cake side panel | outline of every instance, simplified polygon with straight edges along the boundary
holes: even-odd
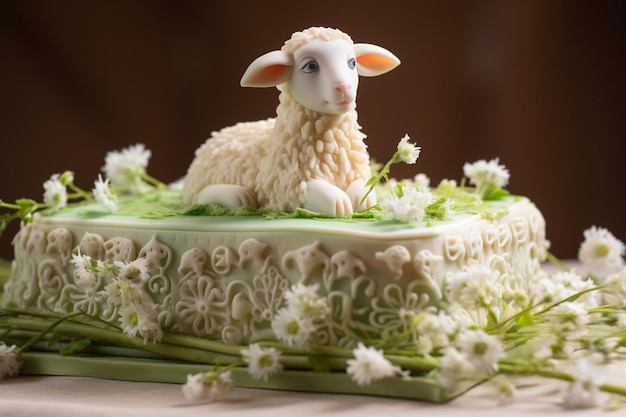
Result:
[[[499,270],[513,292],[539,270],[539,263],[545,256],[545,222],[533,204],[515,204],[510,214],[495,222],[478,219],[441,235],[421,239],[383,240],[351,238],[313,233],[277,232],[238,233],[180,232],[158,229],[158,221],[148,228],[95,227],[87,222],[69,228],[42,218],[22,228],[15,240],[15,258],[12,277],[5,287],[5,301],[8,307],[64,313],[84,311],[118,325],[122,323],[120,307],[110,300],[110,287],[116,277],[97,274],[92,280],[80,276],[70,259],[79,252],[96,260],[116,261],[119,265],[143,258],[147,259],[149,279],[142,288],[146,302],[156,313],[158,322],[166,330],[238,344],[275,339],[271,324],[278,311],[286,305],[285,294],[294,284],[314,285],[329,302],[331,319],[318,328],[317,343],[351,347],[356,341],[393,336],[406,330],[414,316],[425,309],[435,309],[445,301],[445,281],[447,276],[475,264],[486,265]]]

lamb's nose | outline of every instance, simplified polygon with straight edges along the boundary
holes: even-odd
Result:
[[[334,89],[339,92],[346,93],[351,90],[351,84],[347,83],[335,83],[334,85]]]

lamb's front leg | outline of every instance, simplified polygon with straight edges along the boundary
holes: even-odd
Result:
[[[304,208],[306,209],[336,217],[346,216],[353,213],[352,203],[350,197],[342,190],[336,186],[324,180],[312,180],[305,183]]]
[[[231,184],[213,184],[205,187],[198,193],[194,200],[194,204],[213,204],[228,208],[235,208],[245,206],[256,208],[256,197],[254,192],[248,188],[243,186]]]
[[[357,179],[350,184],[346,190],[346,193],[349,197],[352,203],[355,212],[361,211],[371,207],[377,204],[377,197],[375,192],[373,189],[368,195],[369,187],[365,187],[366,181],[362,179]]]

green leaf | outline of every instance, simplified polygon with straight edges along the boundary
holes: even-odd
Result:
[[[87,338],[73,338],[69,340],[69,344],[65,346],[63,338],[59,333],[55,333],[51,335],[48,341],[48,347],[52,347],[56,345],[58,347],[59,353],[63,356],[70,356],[76,353],[80,352],[86,348],[91,345],[91,340]]]
[[[485,190],[483,194],[483,199],[487,201],[494,201],[501,200],[511,195],[507,190],[500,187],[489,185]]]
[[[534,322],[533,316],[528,309],[521,314],[519,316],[516,323],[520,327],[527,326],[531,326],[535,323]]]
[[[308,361],[311,367],[314,372],[322,373],[326,373],[331,371],[329,366],[322,355],[315,355],[311,354],[313,355],[308,355]]]

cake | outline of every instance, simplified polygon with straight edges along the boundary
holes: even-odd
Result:
[[[252,62],[241,84],[258,87],[277,86],[281,93],[276,119],[238,124],[217,132],[198,150],[182,185],[165,185],[146,174],[149,153],[142,144],[109,154],[91,193],[77,189],[72,173],[55,174],[45,184],[44,207],[26,198],[6,207],[18,211],[1,219],[20,217],[23,223],[13,242],[16,255],[3,290],[4,314],[0,316],[1,354],[23,357],[21,373],[74,375],[184,383],[186,396],[213,400],[228,385],[281,389],[378,395],[445,402],[497,372],[534,373],[568,379],[528,346],[551,339],[552,330],[524,333],[524,329],[577,298],[593,307],[591,282],[573,273],[549,282],[540,265],[548,257],[545,220],[531,200],[505,191],[510,173],[497,159],[465,164],[461,181],[445,180],[433,187],[425,174],[399,181],[389,178],[393,163],[415,163],[421,151],[404,136],[388,164],[372,169],[354,109],[357,75],[376,76],[393,69],[400,61],[389,51],[370,44],[355,44],[341,31],[313,28],[294,34],[281,51],[273,51]],[[67,203],[67,187],[83,201]],[[576,333],[559,338],[575,343]],[[2,376],[17,372],[17,367],[6,368]]]
[[[525,197],[507,195],[495,200],[482,200],[473,188],[459,186],[448,180],[427,192],[446,198],[452,212],[441,218],[434,212],[417,221],[405,222],[386,217],[377,210],[337,219],[303,210],[290,213],[269,211],[225,209],[183,203],[180,189],[163,188],[119,198],[117,212],[111,213],[95,201],[70,204],[61,210],[37,212],[13,239],[15,252],[10,279],[4,287],[4,308],[35,315],[23,328],[41,330],[49,325],[30,326],[40,314],[52,313],[55,318],[84,314],[118,327],[128,341],[119,344],[127,350],[110,351],[111,338],[89,333],[92,345],[82,355],[50,359],[48,346],[40,346],[41,352],[27,354],[23,372],[71,374],[181,382],[182,375],[171,370],[156,378],[154,372],[134,372],[132,377],[123,371],[128,365],[99,367],[93,364],[99,358],[132,359],[134,365],[148,359],[137,357],[136,348],[163,356],[163,346],[182,336],[217,343],[227,352],[229,345],[238,349],[252,344],[284,342],[293,349],[306,349],[353,348],[359,343],[400,338],[406,333],[415,317],[450,304],[447,282],[453,276],[481,268],[497,272],[498,283],[508,290],[502,297],[511,297],[517,292],[527,292],[546,256],[545,222],[538,208]],[[419,377],[404,388],[392,384],[362,387],[334,378],[332,383],[315,383],[323,374],[303,370],[286,370],[272,388],[366,393],[443,401],[459,393],[443,393]],[[311,289],[329,310],[322,320],[317,320],[307,339],[279,339],[274,326],[297,287]],[[131,325],[132,308],[124,302],[123,284],[144,310],[133,313],[145,324]],[[159,362],[188,357],[169,352]],[[241,379],[235,385],[250,386],[249,379]],[[216,359],[199,355],[199,363]],[[69,337],[75,331],[59,326]],[[416,383],[429,385],[415,390]]]

